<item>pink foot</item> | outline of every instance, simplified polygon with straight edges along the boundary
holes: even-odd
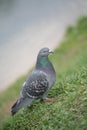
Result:
[[[54,98],[47,98],[42,101],[46,102],[50,102],[54,100]]]

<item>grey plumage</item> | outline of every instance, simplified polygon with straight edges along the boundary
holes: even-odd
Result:
[[[48,55],[51,53],[48,48],[44,48],[40,50],[37,57],[37,60],[35,68],[28,77],[24,83],[22,87],[22,89],[20,93],[20,95],[18,99],[14,105],[13,104],[12,109],[11,111],[13,116],[19,109],[20,109],[27,106],[31,104],[32,102],[33,101],[39,98],[42,99],[46,99],[47,97],[48,92],[49,90],[53,85],[55,83],[56,75],[53,65],[51,63],[48,58]]]

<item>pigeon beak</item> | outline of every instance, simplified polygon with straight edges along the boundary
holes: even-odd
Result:
[[[51,53],[53,53],[53,51],[49,51],[49,55]]]

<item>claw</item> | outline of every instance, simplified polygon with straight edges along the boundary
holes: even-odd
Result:
[[[54,100],[54,98],[47,98],[42,100],[45,102],[50,102]]]

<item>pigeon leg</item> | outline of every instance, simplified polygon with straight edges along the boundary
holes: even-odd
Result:
[[[49,89],[44,93],[44,94],[42,98],[43,101],[46,102],[50,102],[54,100],[54,98],[47,98],[48,93]]]

